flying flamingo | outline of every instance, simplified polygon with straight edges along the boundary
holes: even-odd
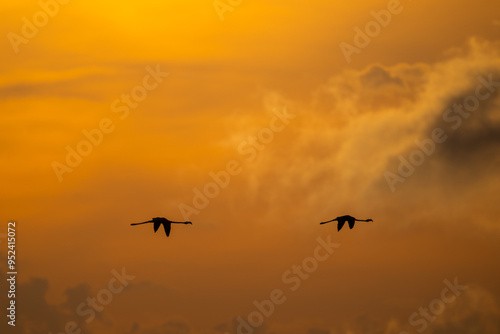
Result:
[[[130,225],[138,225],[142,224],[153,223],[154,225],[154,231],[155,233],[159,229],[160,225],[163,225],[167,238],[168,237],[170,233],[171,229],[171,224],[193,224],[189,221],[183,222],[174,222],[162,217],[156,217],[149,221],[144,222],[140,223],[133,223]]]
[[[344,215],[331,220],[329,221],[319,223],[321,224],[325,224],[334,221],[338,221],[337,229],[340,231],[344,225],[346,221],[348,222],[350,230],[351,229],[353,228],[356,221],[373,222],[373,220],[372,219],[360,220],[353,217],[349,215]]]

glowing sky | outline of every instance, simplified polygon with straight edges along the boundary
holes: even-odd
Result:
[[[498,1],[352,1],[215,1],[176,0],[170,1],[7,1],[0,3],[0,141],[2,186],[0,208],[3,225],[14,219],[18,224],[18,325],[13,333],[62,333],[71,321],[86,333],[183,334],[238,333],[240,317],[246,318],[278,288],[285,298],[254,332],[265,334],[416,333],[425,326],[425,333],[500,333],[500,294],[498,262],[500,239],[498,195],[500,187],[500,22]],[[122,268],[134,278],[91,320],[76,309],[103,291]],[[431,304],[454,279],[468,287],[431,320],[410,315]],[[304,278],[288,271],[317,254],[318,238],[341,245]],[[191,220],[194,225],[175,225],[168,240],[161,230],[155,235],[150,225],[131,227],[129,223],[146,221],[158,215],[177,221]],[[353,230],[317,223],[346,214],[375,222],[357,224]],[[300,287],[292,291],[292,277],[299,278]],[[5,238],[0,241],[2,260],[6,254]],[[342,44],[357,49],[346,56]],[[72,150],[85,156],[67,158]]]

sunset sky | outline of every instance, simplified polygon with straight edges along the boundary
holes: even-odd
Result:
[[[455,334],[500,333],[500,173],[500,8],[498,0],[465,1],[395,0],[340,1],[251,0],[177,0],[109,1],[3,0],[0,5],[0,115],[1,189],[0,268],[7,273],[7,222],[17,222],[17,327],[7,326],[5,277],[2,282],[2,332],[25,334],[51,333],[174,334]],[[174,221],[192,221],[193,225],[174,225],[169,238],[149,225],[129,225],[162,216]],[[344,214],[375,221],[337,230],[336,223],[318,224]],[[268,305],[261,325],[250,325],[264,312],[255,305]],[[94,310],[88,302],[98,300]]]

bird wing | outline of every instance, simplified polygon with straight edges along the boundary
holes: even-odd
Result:
[[[157,221],[154,221],[154,232],[157,232],[158,228],[160,227],[161,223]]]
[[[163,224],[165,232],[167,236],[168,237],[170,233],[171,229],[171,224],[169,223],[165,223]]]
[[[351,229],[354,227],[355,221],[356,220],[349,220],[348,222],[350,230]]]
[[[345,224],[345,220],[339,220],[337,228],[338,228],[338,231],[340,231],[344,225]]]

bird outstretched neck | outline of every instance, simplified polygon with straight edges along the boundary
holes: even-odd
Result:
[[[131,225],[139,225],[144,224],[151,223],[154,221],[146,221],[148,222],[135,223],[131,223]]]

